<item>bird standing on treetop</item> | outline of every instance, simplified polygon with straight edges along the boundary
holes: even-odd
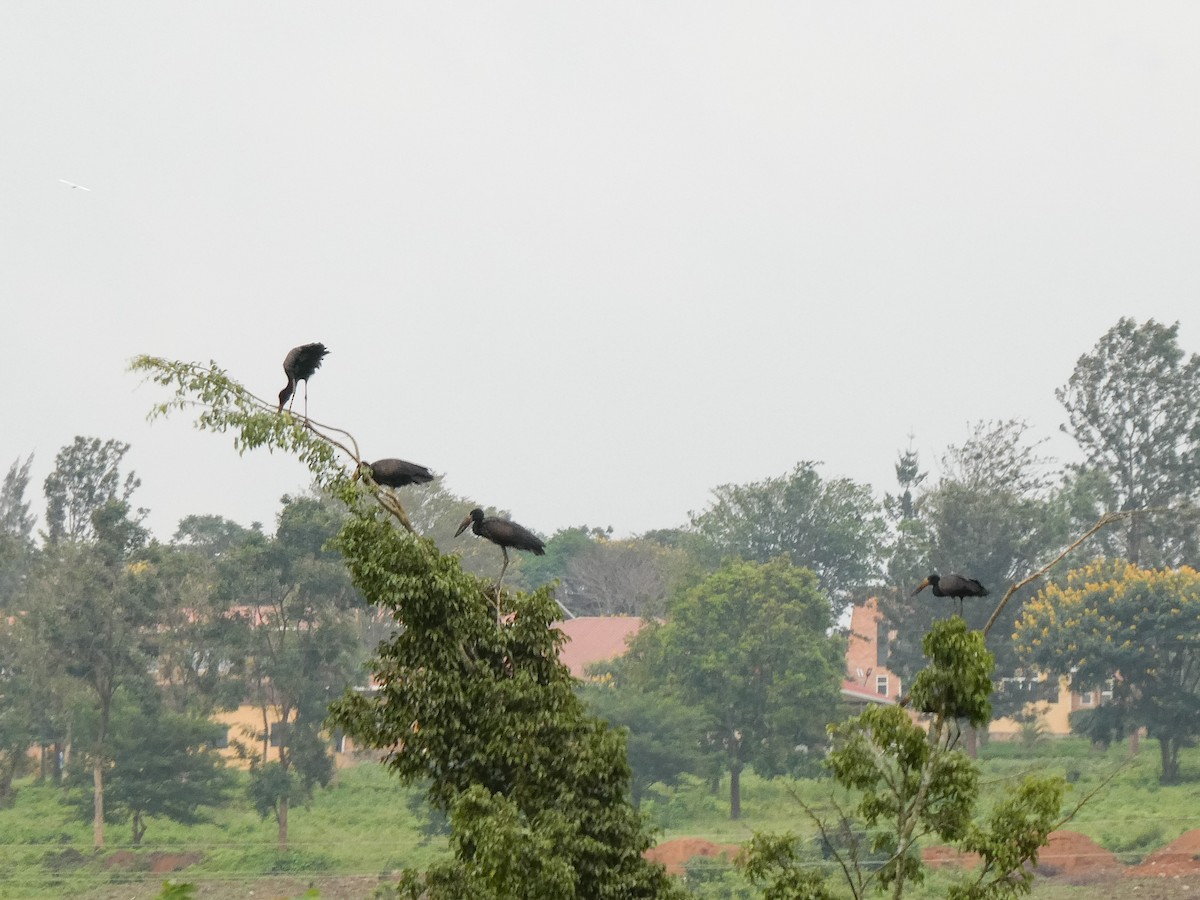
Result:
[[[482,537],[501,547],[504,558],[504,563],[497,584],[497,620],[500,616],[500,587],[505,572],[509,563],[508,548],[526,551],[540,556],[545,554],[543,541],[526,528],[511,521],[494,517],[485,517],[482,509],[474,508],[464,519],[455,532],[455,537],[459,536],[470,526],[474,534]]]
[[[977,580],[957,574],[942,576],[931,574],[912,592],[913,597],[927,587],[931,587],[934,597],[952,597],[957,600],[960,616],[962,613],[962,602],[964,597],[982,597],[988,595],[988,590]]]
[[[426,467],[397,458],[384,458],[371,463],[362,462],[351,480],[357,480],[360,476],[365,474],[377,484],[395,488],[411,484],[424,483],[433,480],[434,476]]]
[[[287,385],[280,391],[278,412],[282,412],[285,404],[292,398],[299,381],[305,381],[305,416],[307,420],[307,386],[309,378],[320,366],[323,359],[329,352],[323,343],[310,343],[298,346],[289,351],[284,360],[283,367],[288,379]]]

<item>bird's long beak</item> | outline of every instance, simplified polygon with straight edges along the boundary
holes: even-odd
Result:
[[[927,577],[912,593],[912,597],[919,593],[924,589],[929,586],[930,583]]]
[[[362,473],[362,468],[361,464],[358,466],[356,466],[354,473],[352,476],[352,483],[356,483],[359,479]]]
[[[469,514],[461,523],[455,533],[455,537],[457,537],[463,533],[472,523],[472,518]]]

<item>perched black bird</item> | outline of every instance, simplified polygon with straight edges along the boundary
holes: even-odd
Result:
[[[329,352],[323,343],[309,343],[294,348],[288,352],[283,363],[283,367],[288,379],[287,385],[280,391],[278,412],[282,412],[285,404],[292,398],[299,381],[305,381],[305,416],[307,420],[307,386],[309,378],[320,366],[323,359]]]
[[[507,520],[494,517],[485,517],[481,508],[474,508],[464,519],[455,532],[456,537],[460,535],[470,526],[474,534],[482,537],[501,547],[504,558],[504,563],[497,584],[497,619],[500,615],[500,586],[509,561],[507,548],[530,552],[536,555],[545,555],[544,542],[530,531],[522,526]]]
[[[913,597],[927,587],[931,587],[934,597],[952,597],[957,600],[960,616],[962,612],[962,602],[964,597],[982,597],[988,595],[988,590],[977,580],[957,574],[942,576],[931,574],[912,592]]]
[[[353,477],[355,481],[361,474],[365,474],[378,484],[396,488],[410,484],[425,483],[433,480],[434,476],[426,467],[397,458],[384,458],[371,463],[362,463]]]

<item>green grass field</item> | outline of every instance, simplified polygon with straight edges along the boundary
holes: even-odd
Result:
[[[370,896],[371,885],[401,867],[424,867],[447,849],[444,838],[423,834],[424,815],[418,792],[402,788],[378,765],[370,762],[341,772],[329,788],[318,791],[311,807],[292,810],[288,851],[277,851],[275,821],[261,821],[239,794],[227,806],[211,811],[211,822],[190,827],[153,819],[141,849],[129,847],[129,825],[109,825],[105,851],[93,851],[90,823],[77,819],[57,788],[22,782],[14,805],[0,811],[0,898],[154,897],[165,878],[210,886],[200,896],[248,896],[255,884],[272,886],[255,896],[303,896],[308,883],[332,876],[361,876],[367,880],[343,892],[322,886],[320,896]],[[1131,864],[1192,828],[1200,827],[1200,750],[1185,751],[1184,776],[1190,780],[1176,787],[1157,784],[1157,744],[1149,740],[1132,760],[1123,745],[1101,754],[1070,738],[1029,747],[1013,744],[988,746],[981,754],[987,796],[996,798],[1023,772],[1059,772],[1071,780],[1070,804],[1099,788],[1098,792],[1066,827],[1086,834]],[[716,795],[702,779],[655,791],[643,807],[660,840],[693,835],[721,843],[741,843],[756,831],[810,833],[796,797],[818,807],[832,786],[827,781],[762,779],[748,772],[743,778],[743,818],[733,823],[728,818],[727,780]],[[717,865],[695,870],[701,897],[755,897],[753,893],[734,889],[737,879]],[[158,853],[193,853],[199,860],[179,874],[152,874],[147,870]],[[1039,888],[1035,895],[1046,900],[1084,896],[1085,889],[1058,885]],[[944,882],[935,876],[921,894],[935,898]],[[271,876],[290,876],[282,892]],[[123,864],[111,865],[114,853]]]

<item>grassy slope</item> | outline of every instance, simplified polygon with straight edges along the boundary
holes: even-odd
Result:
[[[406,866],[423,867],[445,849],[444,839],[425,840],[408,802],[413,792],[399,787],[378,765],[367,764],[340,773],[334,785],[318,793],[311,808],[292,811],[290,852],[276,852],[274,821],[261,821],[244,803],[236,802],[213,812],[212,822],[189,828],[154,819],[139,855],[144,861],[152,852],[199,852],[203,861],[172,878],[197,882],[217,877],[233,885],[274,873],[309,877],[325,873],[376,876]],[[74,819],[54,788],[24,784],[13,808],[0,810],[0,897],[60,897],[84,894],[114,882],[148,880],[158,885],[164,876],[150,876],[139,870],[105,870],[102,858],[127,847],[128,825],[109,826],[109,846],[99,858],[91,849],[90,823]],[[1157,784],[1157,744],[1146,740],[1142,752],[1067,826],[1090,836],[1131,863],[1200,823],[1195,801],[1197,780],[1166,788]],[[763,780],[748,772],[743,781],[743,820],[731,823],[727,817],[727,783],[715,797],[701,780],[658,792],[643,807],[663,839],[688,835],[730,844],[746,840],[756,831],[809,831],[793,793],[816,805],[827,795],[829,782]],[[1060,772],[1076,779],[1071,798],[1081,798],[1126,758],[1125,747],[1113,747],[1106,755],[1090,751],[1081,741],[1047,742],[1036,747],[992,746],[983,753],[988,792],[1002,792],[1010,779],[1030,770]],[[1185,751],[1184,775],[1200,781],[1200,749]]]

